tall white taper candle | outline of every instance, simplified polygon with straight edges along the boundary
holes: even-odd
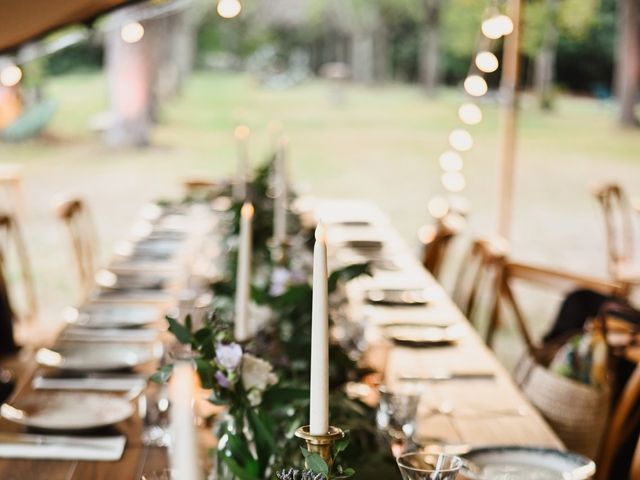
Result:
[[[323,435],[328,433],[329,427],[329,337],[328,310],[328,276],[326,237],[324,225],[318,224],[315,234],[316,239],[314,250],[312,321],[311,357],[310,400],[310,434],[315,435]]]
[[[244,125],[240,125],[234,129],[234,136],[236,140],[237,148],[237,165],[236,178],[233,187],[233,198],[238,201],[245,200],[247,192],[246,189],[246,184],[250,166],[249,164],[248,141],[250,133],[250,128]]]
[[[172,442],[170,450],[170,464],[176,478],[183,480],[198,480],[202,478],[199,472],[197,437],[194,419],[193,407],[194,387],[194,371],[190,362],[178,362],[174,368],[170,385],[171,415],[171,427]]]
[[[274,165],[274,186],[275,190],[274,207],[274,233],[273,237],[276,245],[281,245],[286,242],[287,228],[287,216],[288,190],[286,170],[286,149],[287,143],[285,139],[281,139],[278,143]]]
[[[237,341],[245,341],[250,337],[251,333],[249,325],[250,278],[251,274],[252,242],[252,222],[254,211],[252,203],[245,202],[241,210],[241,214],[239,238],[236,284],[235,312],[234,325],[234,336]]]

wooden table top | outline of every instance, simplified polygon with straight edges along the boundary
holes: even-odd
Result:
[[[393,388],[399,386],[399,377],[405,375],[418,376],[439,368],[455,371],[490,371],[496,376],[492,379],[458,380],[425,383],[419,415],[418,435],[456,444],[480,445],[499,444],[533,445],[562,448],[562,444],[513,383],[509,374],[499,363],[438,284],[423,268],[382,214],[368,203],[349,201],[322,201],[317,206],[317,212],[330,223],[336,212],[370,221],[374,229],[384,236],[385,246],[402,269],[392,272],[378,272],[371,280],[351,282],[347,291],[354,302],[354,318],[367,317],[370,324],[366,333],[374,338],[380,333],[375,322],[400,321],[415,316],[433,321],[446,320],[468,327],[469,333],[456,345],[434,348],[392,348],[387,359],[387,383]],[[112,462],[0,459],[0,477],[4,480],[87,480],[139,479],[142,475],[167,468],[168,462],[166,448],[144,446],[142,440],[143,420],[137,411],[132,418],[115,426],[116,431],[127,436],[127,442],[122,459]],[[426,307],[390,308],[363,306],[359,298],[366,287],[403,284],[426,287],[433,299]],[[0,362],[1,366],[13,369],[19,379],[14,398],[31,393],[31,377],[37,369],[32,353],[26,351]],[[329,249],[335,254],[346,236],[358,237],[360,228],[329,225]],[[21,427],[0,418],[0,432],[21,431]],[[435,411],[444,405],[454,408],[452,412],[445,414]],[[148,365],[140,370],[148,374],[155,369],[155,365]]]

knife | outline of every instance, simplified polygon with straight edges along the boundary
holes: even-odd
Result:
[[[408,375],[401,375],[399,379],[402,381],[416,382],[427,381],[425,382],[434,381],[432,382],[455,380],[491,380],[495,378],[495,373],[490,371],[471,371],[467,372],[459,371],[461,372],[449,371],[439,371],[437,372],[432,372],[428,375],[424,376]]]
[[[91,442],[89,438],[68,437],[41,435],[5,433],[0,433],[0,446],[4,444],[33,445],[51,445],[64,446],[102,450],[111,449],[112,445],[99,444]]]

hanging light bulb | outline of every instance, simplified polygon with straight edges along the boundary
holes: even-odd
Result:
[[[217,13],[222,17],[228,19],[233,18],[240,14],[242,6],[239,0],[219,0],[217,7]]]
[[[4,67],[0,70],[0,84],[6,87],[12,87],[18,84],[22,77],[22,70],[16,64],[11,64]]]
[[[431,215],[436,219],[440,219],[446,216],[449,210],[449,203],[445,198],[441,197],[433,197],[428,203],[428,209]]]
[[[457,152],[453,151],[446,151],[441,155],[439,159],[439,163],[441,167],[444,171],[460,171],[463,167],[463,161],[461,156]]]
[[[482,33],[488,38],[494,40],[499,39],[503,34],[503,29],[501,23],[498,19],[498,16],[493,16],[486,19],[482,22],[481,29]]]
[[[459,172],[445,172],[441,177],[441,182],[444,188],[449,191],[455,193],[462,191],[466,186],[466,180],[463,174]]]
[[[462,152],[467,151],[471,149],[473,145],[473,141],[472,137],[469,132],[463,129],[455,129],[450,133],[449,140],[451,147],[458,151]]]
[[[122,40],[127,43],[131,44],[136,43],[142,39],[144,35],[144,26],[139,22],[135,21],[126,24],[122,27],[120,32]]]
[[[475,63],[478,69],[485,73],[489,73],[493,72],[497,70],[499,65],[498,59],[492,52],[486,51],[481,51],[476,55],[475,59]]]
[[[459,117],[462,122],[468,125],[476,125],[480,123],[482,119],[482,111],[476,104],[472,103],[465,103],[459,107],[458,114]]]
[[[500,30],[502,35],[504,36],[508,35],[512,33],[514,28],[513,22],[509,16],[502,14],[497,16],[494,20],[496,24],[498,29]]]
[[[488,87],[486,82],[482,76],[476,75],[470,75],[465,79],[464,84],[464,88],[466,92],[470,95],[475,97],[479,97],[484,95],[488,92]]]

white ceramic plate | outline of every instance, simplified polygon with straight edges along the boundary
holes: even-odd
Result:
[[[162,352],[162,344],[105,342],[105,343],[82,341],[84,342],[64,342],[52,348],[40,348],[36,354],[36,360],[40,365],[68,370],[85,371],[105,371],[132,368],[158,358]]]
[[[79,311],[75,317],[73,315],[69,316],[70,323],[87,328],[115,328],[140,327],[158,320],[161,315],[160,311],[152,306],[134,305],[90,305]]]
[[[97,428],[114,424],[127,419],[135,412],[131,403],[125,399],[111,394],[75,392],[62,392],[52,393],[44,392],[42,393],[33,393],[19,399],[14,404],[3,404],[0,408],[0,415],[4,418],[13,422],[30,427],[55,430],[77,430]]]
[[[456,324],[442,327],[431,325],[398,324],[384,326],[384,334],[396,343],[401,345],[414,346],[425,346],[455,343],[465,336],[468,332],[467,326],[460,324]]]
[[[423,289],[408,290],[398,289],[371,289],[366,292],[366,298],[369,303],[383,305],[398,305],[417,306],[426,305],[428,301],[427,292]]]
[[[588,480],[595,474],[595,463],[587,458],[579,455],[552,449],[529,447],[505,446],[474,449],[463,456],[482,471],[480,478],[488,480],[501,480],[505,479],[514,480]]]

